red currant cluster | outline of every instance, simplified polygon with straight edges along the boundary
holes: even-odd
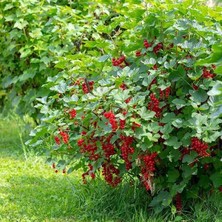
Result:
[[[130,97],[126,99],[125,102],[126,104],[127,102],[127,104],[131,101],[132,97]]]
[[[54,139],[57,145],[60,145],[61,142],[59,137],[57,136],[55,136]]]
[[[86,131],[82,131],[81,134],[83,136],[87,134],[87,132]]]
[[[83,146],[84,142],[85,142],[84,139],[79,139],[77,142],[77,143],[79,147]]]
[[[150,101],[148,105],[148,109],[155,112],[156,113],[156,117],[160,117],[161,115],[162,110],[159,106],[159,101],[156,97],[154,93],[151,93],[150,98],[151,101]]]
[[[198,90],[199,88],[197,85],[193,84],[192,83],[192,87],[194,90]]]
[[[120,129],[123,129],[121,130],[125,129],[126,120],[124,120],[120,119],[119,123]]]
[[[86,172],[82,174],[82,179],[84,184],[86,184],[87,183],[86,178],[86,176],[90,175],[92,179],[95,179],[95,173],[93,171],[93,166],[90,164],[88,164],[89,170]]]
[[[182,210],[182,201],[181,194],[179,193],[177,193],[175,197],[175,204],[177,212],[181,212]]]
[[[171,92],[171,87],[167,87],[165,90],[161,90],[160,88],[160,99],[163,99],[168,98]]]
[[[198,154],[200,156],[205,157],[210,155],[211,154],[207,153],[208,145],[200,140],[196,137],[195,137],[191,139],[191,149],[195,150]]]
[[[102,142],[102,148],[104,152],[105,157],[109,160],[111,158],[109,157],[113,155],[117,152],[115,152],[115,148],[113,144],[111,142],[112,134]]]
[[[123,83],[120,85],[120,87],[122,90],[126,90],[127,89],[127,85]]]
[[[120,138],[122,142],[122,144],[120,148],[121,150],[121,154],[124,161],[125,161],[126,169],[129,170],[132,168],[132,165],[130,160],[131,156],[134,152],[134,148],[132,146],[133,141],[133,137],[125,136],[121,135]]]
[[[82,139],[78,140],[77,143],[80,148],[80,152],[83,153],[87,154],[88,155],[90,160],[94,160],[94,161],[99,159],[100,155],[96,153],[97,149],[97,144],[96,146],[97,139],[95,139],[91,138],[90,141],[91,142],[87,141],[86,141]]]
[[[216,75],[213,74],[208,70],[207,69],[205,66],[203,69],[203,73],[202,74],[203,78],[212,78]]]
[[[60,133],[58,134],[60,134],[62,138],[64,143],[67,144],[69,141],[69,137],[68,133],[64,132],[65,131],[60,131]]]
[[[84,93],[85,94],[86,94],[93,90],[94,81],[89,81],[88,83],[88,87],[85,81],[82,85],[82,89]]]
[[[75,109],[71,109],[73,110],[69,111],[70,117],[70,119],[72,119],[76,117],[76,113],[77,114]]]
[[[163,44],[162,43],[158,43],[153,49],[153,51],[156,55],[162,48],[163,50]]]
[[[111,112],[106,112],[103,114],[106,119],[108,119],[110,124],[111,124],[112,130],[114,132],[117,130],[118,126],[114,113],[110,111]]]
[[[136,51],[135,56],[136,54],[136,58],[137,57],[143,56],[142,55],[141,51]]]
[[[116,59],[114,58],[112,58],[112,62],[113,66],[116,66],[123,67],[122,63],[125,62],[125,58],[126,59],[124,55]]]
[[[153,171],[154,173],[156,169],[155,166],[155,159],[157,155],[157,153],[151,153],[153,154],[145,155],[141,157],[140,158],[142,162],[141,167],[141,174],[142,174],[141,178],[144,185],[146,189],[146,190],[150,190],[150,183],[149,183],[151,176],[152,178]]]
[[[153,67],[153,70],[157,70],[158,68],[157,64],[156,63]]]
[[[152,46],[152,43],[150,43],[145,39],[143,43],[145,48],[148,48]]]
[[[121,177],[119,175],[120,172],[118,168],[116,168],[113,164],[109,162],[105,162],[105,164],[104,162],[102,166],[103,168],[102,173],[107,183],[114,187],[118,185],[121,181]]]

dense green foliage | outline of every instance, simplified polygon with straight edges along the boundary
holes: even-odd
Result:
[[[103,23],[101,13],[112,17],[108,10],[99,4],[89,3],[86,1],[75,1],[70,8],[67,1],[40,1],[12,0],[14,1],[2,0],[0,4],[0,44],[2,55],[0,59],[0,82],[1,88],[0,95],[1,103],[4,105],[6,113],[10,106],[16,108],[16,111],[21,114],[28,113],[36,119],[36,110],[34,107],[36,97],[41,97],[46,96],[51,92],[46,88],[42,87],[48,78],[56,75],[62,72],[64,67],[69,63],[73,66],[72,72],[75,72],[80,67],[84,71],[83,67],[93,66],[91,57],[96,56],[101,53],[95,50],[91,51],[92,46],[84,44],[86,41],[100,38],[100,35],[96,34],[95,28],[100,24],[97,23]],[[103,48],[104,40],[100,40],[99,47]],[[85,51],[89,51],[87,55]]]
[[[11,1],[3,0],[0,7],[2,20],[0,41],[3,51],[3,56],[0,61],[1,83],[6,92],[4,100],[15,105],[20,113],[28,111],[35,117],[37,107],[41,116],[40,125],[30,134],[35,138],[27,143],[34,147],[43,146],[50,157],[48,161],[55,170],[69,173],[82,167],[84,171],[82,176],[84,183],[102,174],[107,182],[114,187],[124,181],[131,183],[141,182],[153,199],[149,206],[159,211],[174,204],[173,211],[181,211],[183,203],[213,189],[221,189],[222,183],[221,175],[222,165],[221,158],[222,154],[221,141],[222,131],[221,104],[216,101],[221,98],[221,53],[220,49],[222,28],[221,23],[221,8],[210,9],[199,1],[183,1],[183,3],[174,1],[110,1],[82,2],[63,1],[59,3],[47,1]]]

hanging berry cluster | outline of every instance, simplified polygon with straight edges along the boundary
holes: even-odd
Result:
[[[103,168],[102,173],[107,183],[114,187],[118,185],[121,181],[121,177],[119,176],[120,172],[118,168],[116,168],[113,164],[109,162],[105,162],[105,164],[104,162],[102,166]]]
[[[90,81],[88,82],[84,81],[86,82],[82,83],[82,89],[85,94],[86,94],[93,90],[94,81]]]
[[[120,57],[116,59],[117,58],[113,58],[112,61],[113,66],[117,66],[123,68],[124,67],[124,63],[126,58],[125,56],[120,56]]]
[[[129,137],[122,135],[121,134],[120,138],[122,142],[121,149],[120,147],[121,151],[121,153],[123,160],[124,158],[126,169],[129,170],[132,168],[132,164],[130,159],[132,154],[134,153],[134,148],[132,146],[133,141],[133,137]]]
[[[160,103],[158,99],[153,92],[152,94],[151,92],[150,97],[150,101],[148,105],[148,109],[155,112],[156,113],[156,117],[160,117],[161,115],[162,109],[160,107]]]
[[[117,129],[118,127],[118,126],[117,122],[115,118],[115,116],[113,112],[106,112],[103,114],[106,119],[108,119],[114,133]]]
[[[202,74],[203,78],[206,78],[207,79],[215,77],[216,76],[212,73],[210,73],[212,72],[206,69],[208,68],[204,67],[203,70]]]
[[[210,155],[211,154],[207,153],[208,147],[208,145],[196,137],[194,137],[193,139],[192,137],[191,144],[191,149],[197,152],[199,156],[205,157]]]
[[[154,173],[156,169],[155,164],[155,158],[157,157],[157,153],[151,153],[153,154],[144,155],[140,157],[142,163],[141,166],[141,179],[147,191],[151,189],[151,178],[153,177],[153,173]]]

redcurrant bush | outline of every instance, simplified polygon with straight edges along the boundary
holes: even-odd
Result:
[[[82,176],[83,183],[87,183],[99,176],[103,176],[106,182],[114,188],[129,176],[140,182],[149,195],[153,196],[150,206],[160,210],[174,203],[179,213],[189,199],[211,190],[222,186],[222,149],[221,145],[222,127],[221,115],[215,115],[214,96],[209,93],[213,86],[221,79],[221,75],[215,72],[215,64],[198,65],[198,61],[210,56],[212,49],[221,39],[221,26],[210,15],[210,9],[196,2],[191,7],[187,7],[188,1],[182,3],[156,3],[149,6],[149,11],[143,7],[135,9],[134,14],[122,9],[118,18],[119,25],[124,27],[122,34],[115,39],[113,47],[101,49],[108,52],[98,59],[100,69],[91,70],[89,75],[71,70],[65,70],[69,75],[62,73],[46,83],[51,90],[51,96],[38,99],[40,111],[43,115],[41,123],[31,134],[35,136],[30,144],[38,145],[44,141],[49,145],[50,157],[48,161],[57,169],[67,169],[67,173],[71,173],[74,169],[82,168],[84,172]],[[129,16],[133,22],[129,27]]]

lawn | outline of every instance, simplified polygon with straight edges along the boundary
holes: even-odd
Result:
[[[202,199],[197,203],[191,205],[191,210],[184,209],[184,213],[179,216],[172,215],[170,209],[161,215],[156,215],[147,208],[149,199],[144,190],[139,190],[135,187],[124,184],[113,190],[100,179],[99,179],[90,184],[83,185],[81,181],[81,173],[74,173],[70,175],[64,175],[61,173],[56,174],[45,162],[44,158],[27,149],[24,145],[24,132],[21,136],[21,127],[24,127],[18,118],[6,119],[2,118],[0,122],[0,221],[5,222],[48,221],[62,222],[65,221],[101,221],[108,222],[114,221],[118,222],[131,221],[145,222],[170,221],[184,221],[182,222],[192,221],[199,222],[209,221],[222,222],[222,194],[216,193],[207,199]]]

